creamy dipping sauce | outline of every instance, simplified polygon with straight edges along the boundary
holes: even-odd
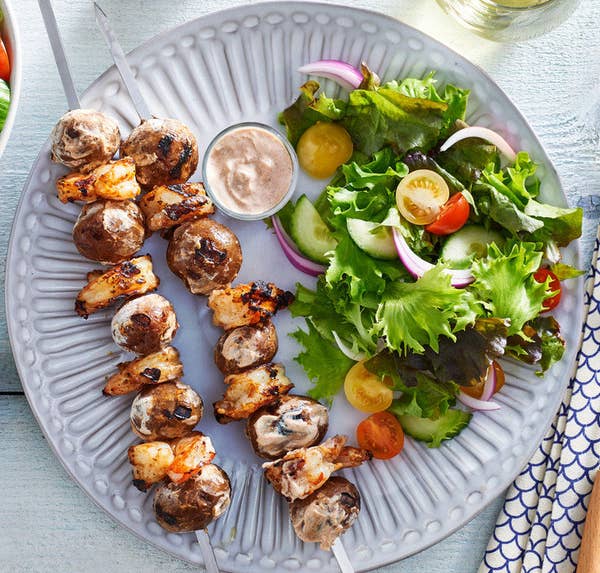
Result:
[[[291,187],[295,168],[290,152],[280,138],[266,128],[252,125],[242,125],[225,132],[212,144],[205,159],[204,172],[205,182],[216,203],[221,205],[227,210],[240,215],[262,215],[273,209],[284,199]]]

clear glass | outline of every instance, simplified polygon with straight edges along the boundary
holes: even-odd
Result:
[[[472,31],[488,39],[499,41],[518,41],[532,38],[548,32],[566,20],[576,8],[581,0],[437,0],[439,5],[449,14]]]
[[[244,122],[232,125],[220,132],[210,143],[205,153],[202,165],[202,178],[207,193],[217,208],[232,218],[243,220],[258,220],[267,218],[275,214],[285,206],[293,196],[297,183],[299,166],[297,156],[295,150],[284,135],[270,126],[265,124],[254,122]],[[233,131],[245,127],[254,127],[265,130],[275,136],[282,144],[290,155],[292,166],[292,176],[288,190],[282,199],[275,205],[271,208],[261,213],[251,214],[234,211],[229,208],[222,203],[217,195],[212,191],[207,173],[207,169],[208,159],[215,144],[225,135]]]

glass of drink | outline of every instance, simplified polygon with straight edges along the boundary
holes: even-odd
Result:
[[[489,39],[499,41],[515,41],[529,39],[548,32],[568,18],[578,5],[580,0],[437,0],[439,5],[448,13],[461,23],[474,32]]]

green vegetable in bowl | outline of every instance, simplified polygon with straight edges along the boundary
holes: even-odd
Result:
[[[10,89],[8,85],[4,80],[0,80],[0,132],[4,126],[7,117],[11,99],[11,94]]]

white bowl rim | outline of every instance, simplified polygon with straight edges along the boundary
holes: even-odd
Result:
[[[2,12],[4,20],[2,27],[4,28],[10,47],[11,79],[10,77],[11,101],[8,115],[4,126],[0,134],[0,158],[7,144],[12,130],[16,116],[21,93],[22,69],[22,57],[21,42],[16,12],[10,5],[8,0],[0,0],[0,9]]]

